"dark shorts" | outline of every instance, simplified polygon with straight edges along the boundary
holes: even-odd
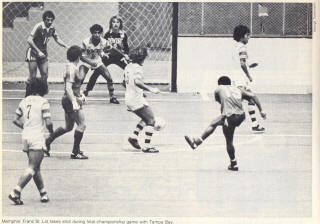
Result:
[[[63,96],[61,101],[63,109],[64,109],[65,113],[72,113],[74,112],[72,103],[67,96]],[[82,109],[82,105],[80,105],[80,109]]]
[[[237,127],[245,120],[245,113],[241,114],[234,114],[226,118],[228,123],[228,126],[232,126]]]
[[[47,55],[47,51],[43,51],[43,52],[45,55],[45,57],[39,57],[34,50],[33,50],[29,47],[26,52],[26,56],[25,61],[28,62],[37,62],[37,64],[43,64],[48,61]]]
[[[110,55],[109,58],[105,57],[102,60],[102,61],[106,67],[112,64],[115,64],[119,66],[120,68],[125,69],[125,68],[127,64],[125,59],[122,55],[118,54],[120,55]]]

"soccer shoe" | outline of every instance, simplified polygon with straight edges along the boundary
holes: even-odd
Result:
[[[12,201],[17,205],[23,205],[23,202],[20,198],[20,196],[12,196],[10,193],[8,197],[11,201]]]
[[[252,131],[256,133],[260,133],[265,131],[265,128],[261,127],[260,126],[260,125],[255,126],[257,127],[252,127]]]
[[[139,144],[137,139],[129,137],[128,140],[128,141],[133,147],[137,149],[141,149],[140,145]]]
[[[45,203],[49,202],[49,198],[48,197],[47,192],[42,192],[44,193],[40,193],[40,197],[41,197],[40,201],[43,203]]]
[[[144,148],[143,147],[142,152],[147,153],[159,153],[159,150],[158,150],[153,147],[145,147],[147,148]]]
[[[78,153],[76,154],[72,153],[70,156],[71,159],[81,159],[79,160],[84,159],[88,159],[88,156],[86,156],[82,153]]]
[[[115,98],[117,97],[111,97],[110,99],[110,103],[115,104],[119,104],[119,101]]]
[[[237,161],[231,161],[231,163],[228,167],[228,170],[233,171],[238,171]]]
[[[185,136],[184,135],[185,139],[190,146],[193,150],[196,149],[197,146],[193,137],[192,140],[189,136]]]

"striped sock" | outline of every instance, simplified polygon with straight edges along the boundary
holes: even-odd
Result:
[[[145,122],[141,120],[137,125],[133,133],[132,138],[135,138],[136,139],[140,133],[146,125],[146,124]]]
[[[146,148],[150,148],[151,146],[151,140],[153,133],[154,127],[149,125],[147,127],[146,125],[145,132],[145,136],[146,134],[145,139],[145,146]]]
[[[248,105],[248,112],[251,119],[252,125],[252,127],[257,127],[259,124],[256,117],[255,109],[255,105],[250,103]]]

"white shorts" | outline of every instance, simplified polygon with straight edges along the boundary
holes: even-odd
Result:
[[[92,61],[98,64],[97,65],[96,67],[93,67],[86,63],[82,61],[79,62],[78,66],[80,69],[81,64],[82,65],[88,68],[89,69],[95,70],[96,69],[102,65],[103,65],[103,63],[101,59],[96,60]]]
[[[45,142],[45,138],[30,138],[26,139],[22,139],[23,146],[23,150],[24,152],[28,152],[30,149],[35,150],[45,150],[46,148]]]
[[[143,99],[139,99],[131,100],[125,99],[125,102],[127,106],[127,109],[130,111],[135,111],[142,108],[142,107],[147,106],[149,105],[147,101],[146,102],[145,98],[141,98]]]

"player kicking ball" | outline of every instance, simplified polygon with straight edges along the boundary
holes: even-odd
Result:
[[[71,159],[88,159],[84,152],[80,151],[80,144],[83,137],[84,132],[86,128],[85,119],[84,113],[82,107],[85,101],[85,96],[81,93],[80,88],[86,75],[86,67],[80,62],[80,58],[82,53],[82,49],[78,46],[71,46],[67,51],[67,58],[69,62],[66,66],[66,70],[64,76],[65,93],[62,99],[62,106],[65,112],[65,126],[57,128],[46,140],[47,151],[46,154],[50,157],[50,146],[53,141],[58,137],[68,132],[72,131],[75,123],[77,124],[74,134],[74,142],[73,149],[71,155]]]
[[[242,88],[231,86],[231,82],[230,78],[226,76],[221,76],[218,81],[218,87],[215,91],[214,95],[217,102],[221,104],[221,115],[214,119],[210,124],[205,130],[200,137],[195,138],[187,136],[185,136],[185,139],[192,149],[196,149],[203,141],[213,133],[218,126],[222,126],[223,131],[226,141],[227,151],[231,162],[227,169],[234,171],[238,171],[237,162],[235,158],[235,149],[233,143],[234,132],[237,127],[245,120],[245,113],[243,109],[242,102],[244,99],[248,101],[253,101],[257,106],[263,119],[266,119],[266,113],[262,111],[262,108],[259,99],[251,92],[246,91]]]
[[[23,201],[21,199],[21,192],[33,177],[33,179],[40,193],[40,201],[45,203],[49,201],[46,190],[45,190],[42,176],[40,171],[40,167],[44,156],[45,144],[45,126],[51,134],[53,131],[53,126],[51,121],[50,106],[47,100],[43,97],[48,91],[46,80],[34,78],[30,78],[30,95],[23,99],[20,103],[16,111],[16,117],[13,123],[18,127],[22,129],[22,133],[23,151],[27,153],[28,161],[28,166],[23,175],[19,178],[17,186],[14,189],[9,195],[9,199],[17,205],[23,205]]]
[[[126,66],[125,71],[125,80],[126,84],[125,101],[128,111],[130,111],[137,115],[141,119],[133,133],[131,137],[128,138],[129,143],[136,149],[141,149],[141,147],[138,141],[138,136],[141,131],[145,128],[145,143],[142,149],[144,153],[157,153],[160,151],[151,145],[151,140],[153,133],[155,125],[155,117],[153,112],[151,108],[148,104],[143,94],[143,90],[145,90],[157,94],[161,91],[157,88],[153,88],[146,85],[143,81],[143,71],[142,67],[143,63],[148,55],[147,48],[141,47],[137,48],[132,50],[129,55],[131,62]]]

